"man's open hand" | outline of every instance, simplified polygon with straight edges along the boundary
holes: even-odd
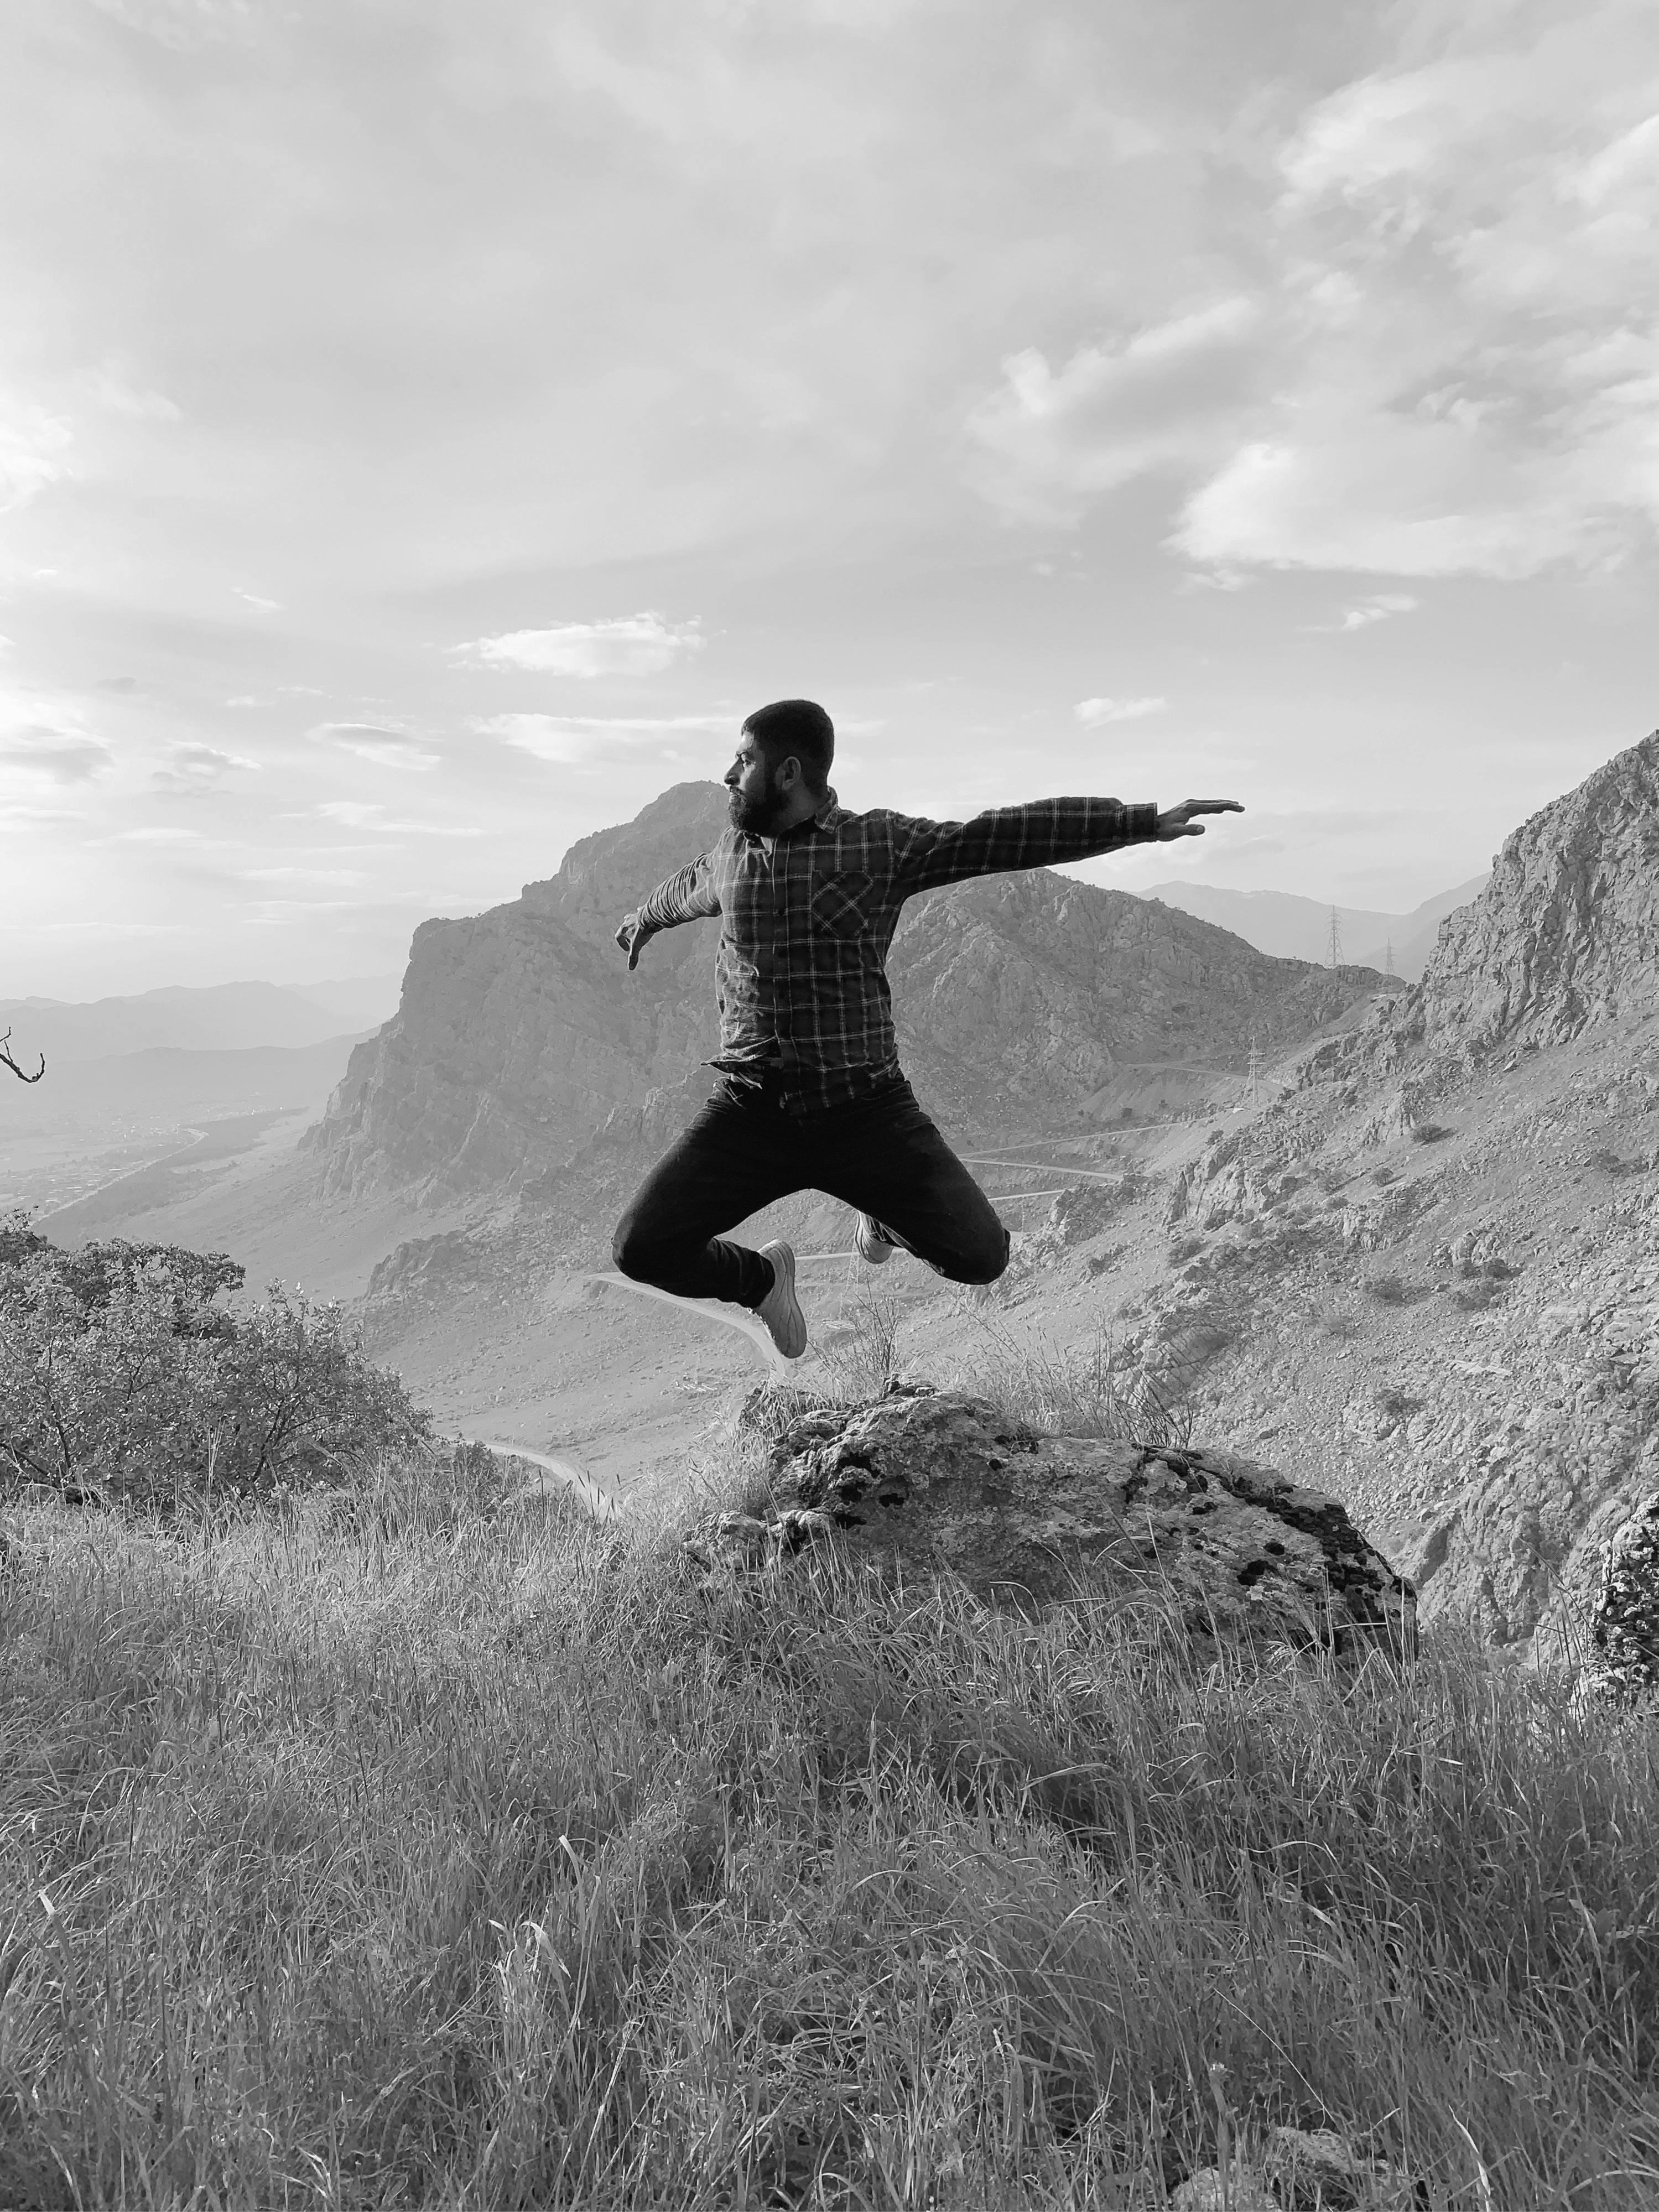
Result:
[[[1159,814],[1157,820],[1156,836],[1158,842],[1170,842],[1181,837],[1204,834],[1204,824],[1193,819],[1195,815],[1244,811],[1241,803],[1232,800],[1189,800]]]
[[[641,921],[638,911],[627,915],[615,933],[615,940],[622,950],[629,955],[628,963],[630,972],[637,967],[640,953],[645,943],[655,933]]]

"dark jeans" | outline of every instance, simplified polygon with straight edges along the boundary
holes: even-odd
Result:
[[[769,1204],[802,1188],[817,1188],[875,1218],[897,1243],[951,1280],[978,1285],[994,1281],[1006,1267],[1010,1237],[990,1203],[901,1078],[849,1105],[808,1114],[787,1113],[772,1089],[721,1079],[714,1095],[647,1179],[615,1231],[612,1255],[623,1274],[684,1297],[720,1298],[754,1309],[771,1288],[771,1266],[753,1249],[726,1241],[720,1234]]]

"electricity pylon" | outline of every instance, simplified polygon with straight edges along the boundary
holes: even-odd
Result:
[[[1328,964],[1334,969],[1342,965],[1342,946],[1339,911],[1334,903],[1330,910],[1328,931]]]

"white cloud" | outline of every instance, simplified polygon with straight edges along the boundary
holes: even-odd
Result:
[[[0,513],[24,503],[49,484],[73,474],[68,456],[73,441],[70,422],[40,407],[0,395]]]
[[[280,602],[250,592],[240,587],[233,587],[235,595],[258,613],[270,613],[281,611]]]
[[[466,659],[481,665],[585,678],[617,674],[636,676],[658,672],[682,656],[702,651],[704,642],[696,621],[672,625],[654,611],[647,611],[633,616],[595,623],[570,623],[480,639],[453,649]]]
[[[166,763],[154,772],[152,781],[160,787],[180,792],[198,793],[216,787],[226,775],[238,772],[259,772],[258,763],[200,743],[179,743],[171,746]]]
[[[501,738],[510,746],[555,764],[576,765],[639,748],[668,749],[675,737],[690,733],[702,735],[733,732],[731,717],[713,715],[652,718],[589,718],[518,713],[478,719],[471,726],[481,733]]]
[[[1057,371],[1033,348],[1004,362],[1004,385],[971,412],[965,428],[978,453],[973,472],[994,502],[1019,519],[1068,523],[1079,518],[1090,499],[1153,468],[1194,465],[1224,449],[1250,381],[1245,345],[1257,328],[1260,310],[1249,299],[1237,295],[1142,329],[1116,345],[1084,345]]]
[[[342,749],[385,769],[424,771],[438,766],[442,756],[404,733],[374,725],[332,721],[318,726],[310,733],[313,739],[338,745]]]
[[[18,720],[0,734],[0,771],[9,769],[33,781],[67,787],[92,781],[109,773],[114,766],[114,753],[102,739],[78,726]]]
[[[249,0],[92,0],[97,9],[133,29],[143,31],[167,46],[181,50],[246,30],[252,21]]]
[[[1094,697],[1078,702],[1073,709],[1075,720],[1086,727],[1098,727],[1108,724],[1137,720],[1167,710],[1167,701],[1160,696],[1121,699]]]
[[[1276,403],[1187,505],[1173,543],[1200,560],[1516,580],[1558,565],[1589,570],[1617,563],[1650,542],[1659,515],[1659,264],[1651,249],[1659,205],[1659,69],[1629,0],[1606,0],[1582,20],[1549,24],[1536,39],[1362,79],[1316,106],[1284,152],[1275,241],[1286,273],[1286,310]]]
[[[1659,65],[1649,0],[1591,0],[1575,16],[1505,5],[1473,11],[1423,0],[1411,12],[1410,65],[1375,70],[1313,104],[1277,148],[1279,191],[1233,259],[1235,288],[1206,307],[1150,322],[1130,337],[1080,344],[1060,363],[1031,348],[1006,361],[1002,384],[968,416],[971,474],[1003,512],[1031,522],[1069,526],[1129,480],[1162,471],[1187,480],[1170,547],[1231,580],[1246,568],[1285,567],[1514,579],[1560,565],[1589,572],[1625,561],[1652,542],[1659,509]]]
[[[80,387],[92,403],[111,415],[134,421],[176,422],[181,420],[181,410],[168,398],[133,380],[118,367],[111,363],[80,379]]]
[[[1420,602],[1412,594],[1383,592],[1373,595],[1345,610],[1334,624],[1317,626],[1342,634],[1347,634],[1413,611]]]
[[[244,869],[237,872],[240,879],[251,882],[282,882],[352,887],[369,880],[363,872],[356,870],[321,868],[289,865],[276,865]]]
[[[131,829],[115,833],[107,842],[118,844],[136,844],[163,849],[174,848],[201,853],[249,850],[245,841],[211,837],[189,827],[176,825],[157,825]]]
[[[441,823],[389,818],[384,805],[370,803],[339,800],[321,802],[314,811],[319,817],[344,827],[369,829],[389,834],[470,837],[483,836],[483,830],[477,825],[450,821]]]

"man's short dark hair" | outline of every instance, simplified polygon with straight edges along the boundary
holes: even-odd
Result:
[[[809,700],[793,699],[772,702],[749,714],[742,726],[761,745],[773,768],[792,756],[799,760],[808,787],[819,792],[826,787],[834,755],[835,732],[831,718],[821,706]]]

